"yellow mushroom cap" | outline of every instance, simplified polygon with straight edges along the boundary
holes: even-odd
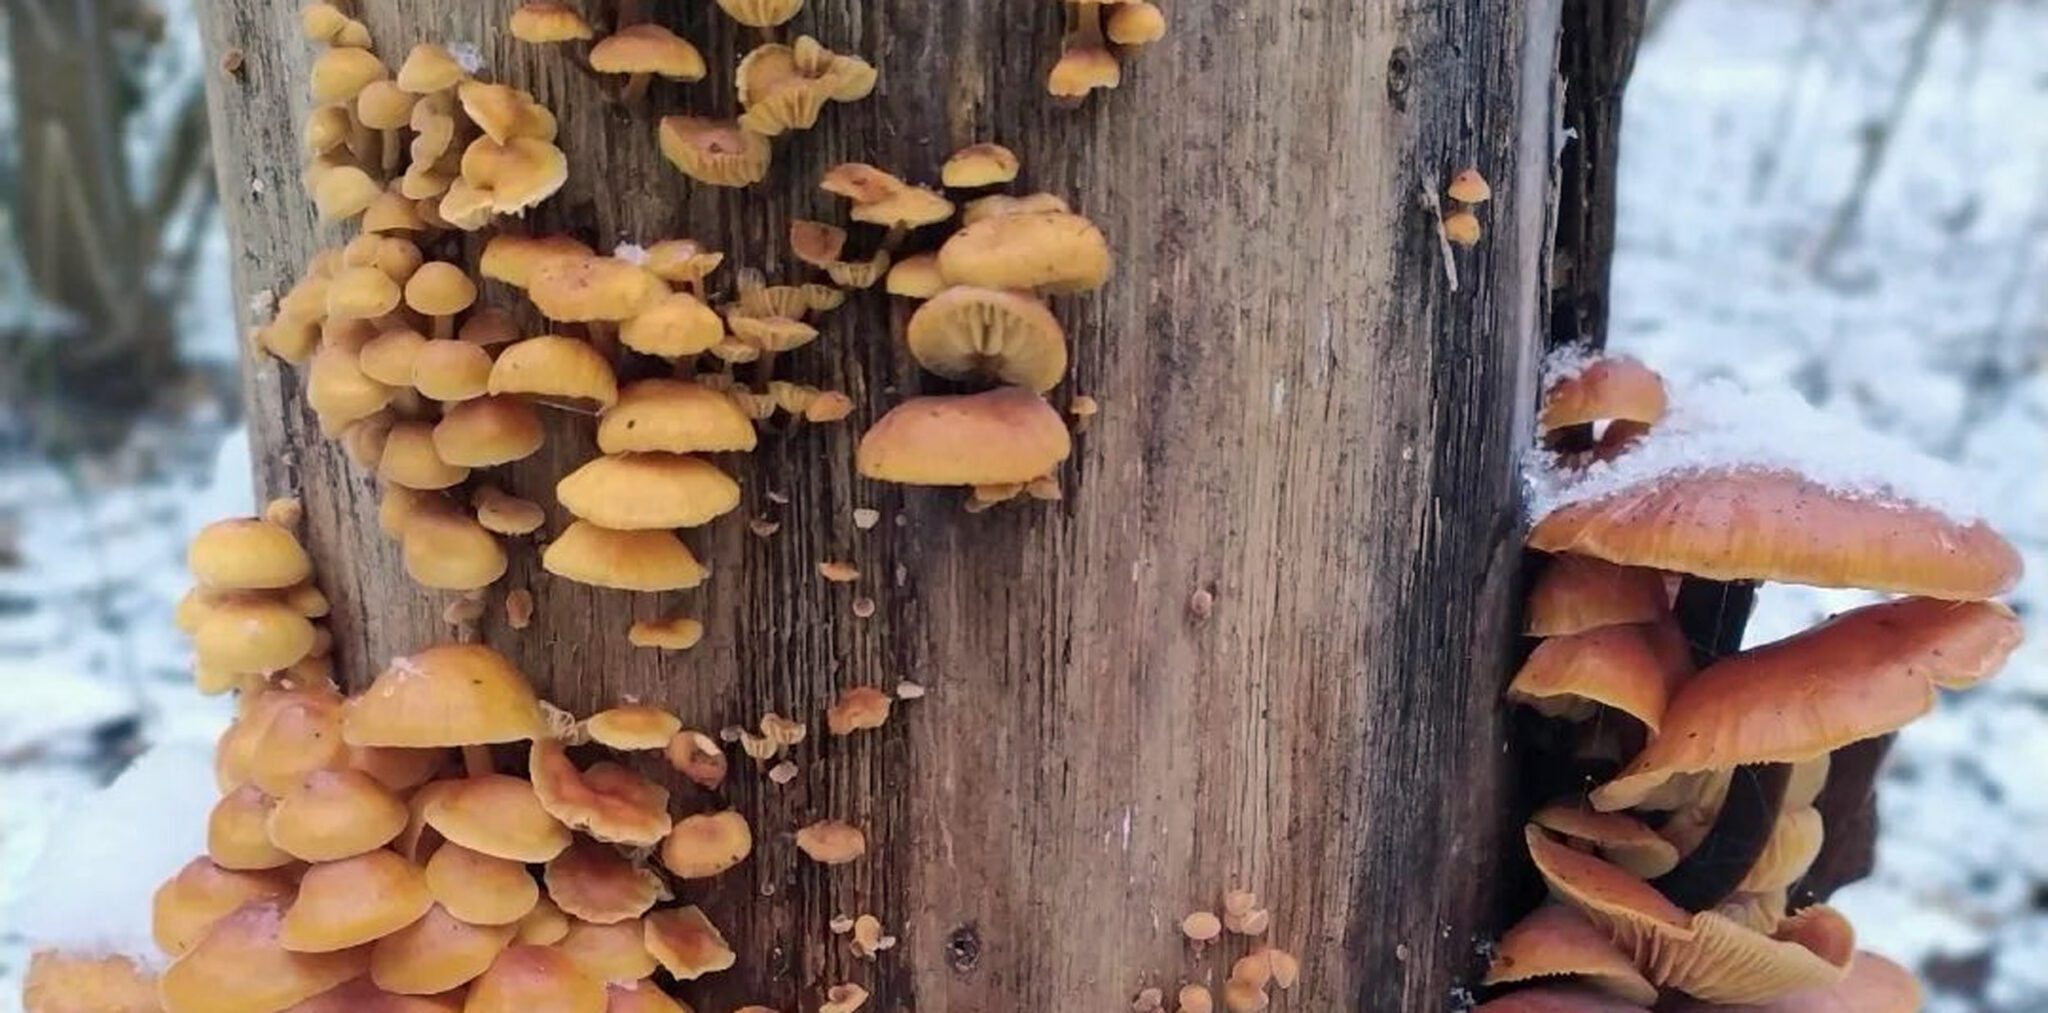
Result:
[[[744,816],[736,811],[725,810],[717,812],[694,814],[676,821],[672,830],[661,846],[661,860],[665,868],[680,879],[703,879],[718,875],[736,866],[751,853],[753,841],[750,828]]]
[[[597,439],[600,450],[607,454],[654,451],[676,453],[748,452],[757,446],[758,432],[747,415],[725,392],[686,381],[655,378],[633,382],[623,390],[616,404],[604,413],[598,428]]]
[[[1638,973],[1629,959],[1596,925],[1571,908],[1560,904],[1548,904],[1525,917],[1502,936],[1484,981],[1488,986],[1568,976],[1582,979],[1600,990],[1637,1004],[1655,1004],[1658,990]]]
[[[718,0],[719,7],[731,18],[743,25],[754,28],[772,28],[785,23],[791,19],[801,10],[804,0]]]
[[[399,284],[385,271],[371,265],[347,267],[329,282],[327,293],[327,311],[330,316],[343,319],[368,319],[384,316],[399,307],[403,292]]]
[[[585,730],[593,741],[612,749],[624,751],[662,750],[682,728],[682,721],[674,714],[661,708],[643,704],[629,704],[607,709],[592,716],[585,723]]]
[[[641,931],[637,919],[671,894],[661,877],[642,863],[628,857],[613,846],[589,840],[579,840],[546,865],[544,877],[550,899],[566,913],[583,922],[609,925],[631,920],[634,946],[639,947]]]
[[[369,82],[380,80],[390,75],[389,69],[369,50],[350,47],[325,49],[315,60],[310,73],[313,102],[321,105],[352,100]]]
[[[387,189],[372,200],[363,213],[361,228],[367,232],[416,232],[424,230],[425,222],[420,218],[416,204],[393,189]]]
[[[600,761],[586,770],[578,770],[559,741],[537,737],[529,749],[529,773],[532,790],[543,808],[563,824],[601,841],[648,847],[659,842],[671,829],[667,790],[628,768],[609,761]]]
[[[1076,99],[1084,98],[1094,89],[1114,89],[1121,84],[1121,66],[1114,54],[1099,46],[1073,46],[1065,50],[1050,73],[1047,86],[1049,94],[1059,98]]]
[[[392,792],[407,792],[431,780],[449,758],[448,751],[441,749],[418,749],[372,746],[351,746],[348,750],[348,768],[363,772]]]
[[[862,476],[885,481],[919,485],[972,486],[1027,482],[1050,472],[1071,453],[1071,438],[1061,416],[1039,396],[1023,388],[1007,387],[974,395],[917,397],[898,405],[864,433],[857,451],[857,467]]]
[[[927,300],[912,316],[906,328],[906,342],[913,356],[925,369],[952,379],[986,377],[1039,392],[1052,389],[1064,375],[1068,363],[1064,331],[1056,317],[1036,298],[1024,292],[956,285]]]
[[[286,588],[306,581],[311,575],[311,561],[294,535],[284,527],[256,518],[236,518],[214,522],[199,530],[187,549],[187,566],[200,586],[217,590],[260,590]]]
[[[387,436],[377,471],[379,477],[394,484],[421,491],[439,490],[455,486],[468,477],[469,469],[442,460],[434,447],[432,424],[421,420],[405,420],[393,425]]]
[[[544,260],[529,274],[527,292],[536,307],[549,319],[568,322],[623,321],[655,308],[666,294],[666,286],[660,279],[640,265],[616,258],[595,256],[583,257],[556,256]]]
[[[540,449],[544,436],[540,419],[531,404],[516,397],[501,395],[481,397],[448,406],[432,431],[432,443],[438,458],[453,465],[469,468],[493,467],[525,458]]]
[[[495,362],[488,382],[488,392],[492,394],[521,394],[593,402],[602,410],[611,406],[617,399],[616,377],[609,361],[586,342],[557,335],[541,335],[508,345]]]
[[[279,868],[292,862],[292,856],[270,842],[267,830],[267,820],[275,800],[251,783],[225,794],[209,813],[207,828],[207,855],[213,863],[227,869],[239,871],[260,871]]]
[[[433,904],[420,870],[400,855],[386,850],[373,850],[347,859],[314,865],[301,878],[297,895],[285,913],[279,933],[280,944],[294,952],[323,953],[361,946],[405,927],[424,915]]]
[[[586,975],[604,983],[619,983],[642,980],[653,973],[659,966],[643,942],[644,932],[641,918],[632,918],[602,924],[570,919],[567,932],[553,947],[569,956]]]
[[[708,250],[694,240],[678,239],[658,242],[647,248],[643,266],[667,282],[678,284],[700,282],[723,262],[725,254]]]
[[[406,304],[413,310],[429,316],[451,316],[469,308],[476,300],[477,286],[459,265],[441,261],[423,263],[408,279],[404,291]]]
[[[547,898],[543,896],[533,910],[517,924],[517,941],[524,944],[547,946],[556,943],[567,934],[569,918]]]
[[[828,730],[834,735],[843,736],[856,731],[881,727],[890,715],[893,697],[871,686],[852,687],[841,693],[827,713]]]
[[[383,191],[374,178],[360,168],[350,165],[338,165],[318,171],[312,180],[312,195],[321,220],[329,222],[340,221],[366,212]]]
[[[954,215],[955,205],[931,189],[910,184],[873,166],[862,163],[843,163],[828,170],[821,179],[820,189],[849,199],[853,205],[850,216],[856,221],[895,227],[914,228],[946,221]]]
[[[647,949],[670,974],[680,980],[694,980],[706,974],[729,969],[735,964],[736,956],[721,933],[698,906],[691,905],[655,911],[643,918],[644,940]]]
[[[772,155],[768,138],[740,127],[737,122],[688,116],[670,116],[662,119],[658,128],[658,143],[664,157],[680,171],[691,178],[709,185],[728,187],[744,187],[761,181],[766,175]]]
[[[427,885],[436,902],[461,921],[475,925],[510,925],[527,916],[539,900],[539,888],[524,864],[516,860],[486,854],[453,842],[441,844],[428,859],[424,869]]]
[[[916,299],[928,299],[939,294],[947,287],[939,271],[936,253],[920,253],[897,261],[889,270],[885,282],[885,289],[889,294]]]
[[[494,774],[447,781],[424,808],[427,825],[450,841],[488,855],[528,863],[546,862],[567,847],[572,839],[571,831],[545,809],[530,782],[507,775]]]
[[[381,384],[394,387],[410,386],[412,382],[414,363],[420,348],[428,341],[425,336],[407,327],[398,327],[379,334],[364,344],[357,355],[356,365],[363,375]]]
[[[708,73],[704,59],[695,46],[668,29],[652,22],[643,22],[620,28],[612,35],[594,44],[589,55],[590,66],[599,73],[656,75],[673,80],[690,81],[700,80]]]
[[[819,820],[796,831],[796,844],[807,856],[822,864],[832,865],[848,863],[857,859],[865,853],[865,836],[857,827],[837,820]]]
[[[458,994],[410,994],[387,990],[375,984],[374,947],[371,976],[356,979],[288,1008],[284,1013],[460,1013],[462,996]]]
[[[152,936],[160,951],[175,959],[198,943],[216,922],[253,901],[288,900],[296,885],[284,872],[229,870],[202,856],[191,861],[156,890],[152,898]]]
[[[360,371],[355,354],[345,348],[331,343],[323,343],[311,357],[306,376],[306,400],[318,416],[323,434],[336,435],[352,424],[375,415],[389,405],[396,393],[394,388],[374,381]]]
[[[464,113],[489,139],[502,145],[516,137],[529,136],[539,139],[552,139],[551,124],[540,118],[546,111],[531,100],[531,96],[508,85],[472,81],[463,81],[457,88],[457,96]]]
[[[505,657],[487,646],[468,644],[440,644],[395,660],[367,689],[344,704],[342,730],[348,744],[411,747],[463,746],[519,741],[541,734],[546,726],[529,680]]]
[[[514,11],[509,20],[510,33],[518,40],[536,45],[590,39],[593,35],[592,29],[578,12],[561,4],[536,0],[530,0]]]
[[[572,523],[543,553],[542,564],[548,572],[585,584],[634,591],[684,590],[699,585],[708,575],[708,571],[672,532],[664,530],[623,531],[601,527],[580,519]]]
[[[404,994],[437,994],[457,989],[479,977],[516,937],[516,924],[478,925],[460,920],[437,903],[416,921],[378,940],[371,949],[370,978],[381,988]]]
[[[223,672],[238,674],[262,674],[286,669],[313,651],[318,636],[312,623],[287,603],[261,598],[240,598],[212,604],[194,632],[194,650],[200,663]]]
[[[566,155],[553,143],[533,137],[521,136],[502,142],[480,137],[465,147],[460,164],[460,181],[488,196],[488,209],[499,214],[520,214],[556,193],[567,180],[568,169]]]
[[[343,768],[348,765],[348,750],[341,740],[342,702],[336,690],[324,684],[285,689],[271,688],[244,697],[244,711],[222,736],[216,758],[216,773],[223,791],[249,784],[268,794],[279,795],[292,790],[309,772]]]
[[[1659,622],[1604,627],[1545,640],[1531,653],[1509,686],[1508,699],[1530,706],[1547,715],[1575,719],[1590,716],[1595,705],[1616,709],[1639,721],[1654,734],[1658,731],[1670,698],[1694,672],[1684,634],[1668,616]]]
[[[940,271],[950,284],[1060,292],[1088,291],[1103,286],[1112,267],[1106,239],[1091,221],[1076,214],[1057,212],[998,215],[964,227],[943,245],[939,252]]]
[[[165,1013],[270,1013],[319,995],[365,973],[370,955],[365,948],[319,953],[292,952],[280,944],[285,913],[275,901],[251,903],[219,920],[207,935],[165,970],[158,987]]]
[[[379,848],[393,841],[406,826],[409,813],[403,801],[368,774],[350,768],[337,771],[318,771],[308,774],[298,787],[280,797],[268,816],[266,827],[271,842],[300,860],[312,862],[332,862]]]
[[[1020,166],[1019,160],[1013,151],[999,144],[981,143],[957,150],[942,167],[941,180],[948,187],[969,189],[1006,184],[1016,179]]]
[[[1157,5],[1145,0],[1114,5],[1105,19],[1104,32],[1112,42],[1124,46],[1141,46],[1155,42],[1164,37],[1167,26],[1163,11]]]
[[[471,591],[488,586],[504,574],[509,562],[502,546],[479,522],[467,515],[448,510],[418,511],[403,522],[400,533],[404,562],[408,576],[424,587],[446,590]]]
[[[809,35],[798,37],[793,45],[770,43],[756,47],[743,58],[736,72],[736,95],[745,111],[738,121],[746,128],[768,136],[812,128],[826,103],[858,101],[871,93],[879,77],[875,68],[861,58],[833,53]]]
[[[409,124],[412,108],[418,97],[399,88],[396,83],[387,79],[379,79],[366,84],[354,98],[358,120],[366,127],[375,130],[397,130]]]
[[[407,91],[422,95],[456,87],[466,75],[460,63],[446,47],[431,43],[421,43],[413,47],[398,72],[396,80],[399,86]]]
[[[478,521],[485,529],[499,534],[516,535],[531,534],[545,522],[545,511],[537,504],[487,486],[478,490],[473,500]]]
[[[488,352],[480,345],[450,338],[428,341],[417,350],[411,382],[421,395],[440,402],[461,402],[480,397],[485,393],[493,363]]]
[[[1490,199],[1492,192],[1490,186],[1477,169],[1467,168],[1455,174],[1447,188],[1447,196],[1454,201],[1466,204],[1480,204]]]
[[[738,507],[739,489],[737,482],[706,460],[688,455],[651,452],[601,456],[586,463],[557,483],[557,499],[573,514],[600,526],[619,530],[668,529],[700,526]]]
[[[590,258],[595,254],[588,246],[569,236],[528,236],[510,233],[501,233],[492,237],[486,244],[479,263],[479,271],[485,277],[523,289],[528,285],[531,275],[541,264],[556,257]]]
[[[463,1013],[604,1013],[607,1000],[604,984],[584,972],[568,954],[549,947],[515,944],[502,951],[483,975],[472,983]]]
[[[697,355],[717,345],[725,336],[725,323],[719,315],[695,296],[688,293],[671,293],[625,321],[620,332],[621,342],[631,349],[647,354],[668,357],[683,357]]]
[[[699,786],[714,792],[722,785],[729,771],[729,761],[715,740],[700,731],[684,730],[673,737],[664,751],[671,767]]]

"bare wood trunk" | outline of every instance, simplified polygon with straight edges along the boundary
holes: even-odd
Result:
[[[779,147],[771,181],[742,193],[693,186],[660,161],[651,114],[631,115],[606,102],[562,52],[516,44],[500,29],[509,6],[468,0],[365,0],[359,12],[394,63],[414,42],[468,40],[481,45],[492,75],[532,90],[559,114],[572,167],[568,188],[533,217],[605,248],[618,241],[693,236],[770,275],[794,276],[781,232],[790,216],[836,219],[835,201],[815,188],[823,169],[856,158],[932,181],[954,146],[997,139],[1022,154],[1027,185],[1075,197],[1117,251],[1117,273],[1103,293],[1065,302],[1076,366],[1060,398],[1086,392],[1104,405],[1062,476],[1064,503],[966,515],[953,495],[881,486],[855,478],[851,448],[861,425],[928,385],[890,336],[903,311],[875,292],[831,315],[819,345],[786,358],[800,379],[847,391],[861,407],[845,425],[805,427],[737,463],[746,511],[783,527],[760,540],[737,521],[692,536],[715,567],[708,589],[635,597],[549,579],[526,546],[495,595],[483,634],[522,662],[546,691],[578,710],[636,695],[677,709],[698,727],[750,722],[767,709],[814,718],[840,689],[914,678],[933,690],[878,734],[815,740],[793,784],[743,775],[728,790],[764,841],[754,857],[707,891],[693,887],[742,951],[741,966],[686,990],[699,1009],[722,1013],[743,1001],[811,1009],[820,988],[860,980],[878,993],[873,1009],[1115,1009],[1142,986],[1221,978],[1243,942],[1190,957],[1175,924],[1234,884],[1254,888],[1274,907],[1272,943],[1299,952],[1305,979],[1282,1008],[1436,1010],[1475,975],[1475,942],[1493,923],[1502,826],[1513,818],[1499,695],[1513,642],[1519,553],[1517,449],[1525,443],[1534,357],[1546,324],[1557,10],[1553,3],[1274,0],[1257,4],[1173,4],[1170,38],[1135,60],[1121,91],[1058,109],[1042,92],[1061,27],[1055,4],[984,0],[814,0],[793,26],[881,68],[882,86]],[[419,591],[375,528],[373,483],[320,440],[293,372],[270,360],[248,372],[261,489],[303,496],[349,680],[446,634],[445,597]],[[311,53],[276,0],[211,0],[204,23],[214,53],[243,53],[242,75],[213,85],[222,186],[244,291],[281,290],[316,247],[347,237],[314,227],[295,160]],[[722,113],[733,109],[730,68],[752,40],[706,2],[643,3],[646,12],[704,47],[711,81],[652,89],[652,109]],[[1458,256],[1451,290],[1431,219],[1418,200],[1475,164],[1493,181],[1485,243]],[[594,452],[588,419],[552,419],[549,447],[511,471],[512,490],[550,503],[553,480]],[[826,815],[863,824],[876,843],[864,862],[831,871],[803,863],[788,841],[794,827]],[[627,623],[681,609],[706,619],[708,640],[692,652],[664,656],[627,645]],[[834,913],[874,912],[903,937],[871,967],[824,926]],[[494,602],[506,587],[530,587],[539,601],[534,627],[508,630]],[[824,584],[816,566],[837,558],[857,563],[858,586]],[[856,531],[852,512],[872,507],[884,520]],[[856,618],[857,593],[879,601],[872,618]]]

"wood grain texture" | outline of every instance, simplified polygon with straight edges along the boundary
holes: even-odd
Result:
[[[658,158],[652,117],[620,111],[558,51],[520,46],[499,30],[510,0],[364,0],[361,11],[388,61],[421,40],[478,42],[495,77],[531,89],[560,115],[572,179],[531,221],[601,245],[689,234],[782,278],[799,270],[780,242],[788,217],[843,218],[814,181],[830,163],[861,158],[928,182],[955,145],[997,139],[1023,155],[1026,185],[1067,195],[1105,228],[1119,261],[1106,290],[1058,305],[1074,337],[1074,370],[1055,398],[1089,392],[1104,408],[1062,474],[1067,500],[965,515],[956,495],[881,486],[854,477],[851,444],[862,426],[909,392],[942,389],[895,347],[904,308],[858,294],[787,367],[799,378],[848,391],[860,407],[849,422],[773,436],[735,467],[747,489],[743,512],[779,518],[780,533],[758,540],[736,518],[690,536],[717,575],[696,593],[638,597],[546,579],[531,546],[520,546],[483,629],[561,703],[581,710],[631,694],[671,706],[700,728],[751,722],[768,708],[813,719],[842,687],[914,678],[932,688],[878,733],[804,744],[798,781],[777,789],[749,771],[727,790],[763,841],[753,859],[700,896],[744,954],[737,970],[683,992],[709,1013],[752,1001],[808,1011],[828,983],[862,981],[880,1010],[1116,1009],[1142,986],[1222,977],[1242,942],[1195,961],[1174,931],[1180,916],[1243,884],[1273,904],[1275,942],[1302,955],[1305,980],[1280,1009],[1439,1010],[1475,975],[1510,803],[1501,708],[1520,563],[1516,450],[1525,444],[1535,348],[1544,330],[1552,188],[1554,3],[1345,0],[1173,5],[1170,38],[1133,62],[1123,89],[1077,110],[1059,109],[1041,91],[1060,30],[1057,7],[1023,0],[815,0],[792,26],[879,65],[879,91],[778,147],[771,182],[738,194],[691,185]],[[248,370],[249,406],[262,490],[302,495],[348,678],[360,684],[388,658],[442,637],[445,597],[412,587],[374,524],[374,484],[318,438],[292,370],[263,359]],[[208,0],[203,21],[212,51],[242,50],[243,73],[213,81],[212,109],[241,292],[282,291],[311,251],[347,235],[317,228],[295,177],[310,51],[281,0]],[[640,4],[706,50],[712,80],[653,88],[653,111],[728,111],[741,32],[706,2]],[[1461,286],[1450,292],[1420,192],[1470,163],[1496,183],[1483,246],[1457,255]],[[553,479],[594,452],[589,419],[553,418],[548,448],[504,477],[513,491],[548,501]],[[875,845],[868,860],[832,871],[800,862],[788,832],[823,815],[863,824]],[[626,625],[676,609],[705,618],[707,642],[680,656],[630,649]],[[875,911],[904,942],[870,966],[824,930],[831,914]],[[539,600],[533,629],[506,630],[496,600],[517,585]],[[860,566],[858,585],[824,584],[815,566],[839,558]],[[885,519],[862,533],[850,516],[865,505]],[[870,620],[850,612],[857,593],[881,604]],[[1206,620],[1188,607],[1197,589],[1214,596]]]

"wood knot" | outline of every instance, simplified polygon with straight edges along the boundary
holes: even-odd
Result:
[[[1396,46],[1391,53],[1387,65],[1387,82],[1386,86],[1388,97],[1398,111],[1406,111],[1405,98],[1410,86],[1412,59],[1410,51],[1404,46]]]
[[[978,964],[982,945],[975,926],[970,923],[955,928],[946,938],[945,951],[948,963],[957,973],[968,973]]]

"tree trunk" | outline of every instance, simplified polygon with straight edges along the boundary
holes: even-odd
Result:
[[[782,242],[789,217],[841,218],[816,179],[832,163],[861,159],[928,183],[954,147],[994,139],[1020,152],[1026,186],[1066,195],[1108,234],[1118,265],[1106,290],[1061,302],[1076,361],[1056,400],[1086,392],[1103,408],[1060,476],[1066,500],[966,515],[957,496],[858,480],[851,450],[863,424],[932,382],[897,347],[904,310],[877,291],[855,294],[812,347],[785,357],[800,379],[851,394],[854,418],[773,437],[735,466],[746,490],[742,512],[782,521],[764,540],[735,518],[689,535],[717,577],[689,594],[628,595],[550,579],[520,546],[481,631],[563,705],[582,712],[632,695],[677,709],[696,728],[752,723],[767,709],[814,719],[842,688],[914,679],[932,689],[877,733],[804,743],[798,780],[779,788],[746,770],[727,789],[762,841],[752,860],[706,889],[691,885],[743,954],[738,968],[683,992],[712,1013],[749,1001],[810,1010],[825,984],[863,981],[881,1010],[1116,1009],[1143,986],[1222,979],[1243,940],[1192,957],[1176,924],[1236,884],[1273,906],[1271,942],[1303,957],[1293,1009],[1439,1010],[1476,979],[1476,942],[1494,927],[1504,828],[1515,818],[1499,696],[1514,647],[1520,537],[1518,471],[1548,305],[1554,182],[1556,4],[1366,0],[1171,5],[1170,36],[1129,63],[1124,87],[1065,110],[1042,87],[1061,29],[1057,5],[1016,0],[814,0],[790,27],[877,63],[880,89],[778,145],[769,182],[736,193],[692,185],[660,159],[653,112],[732,112],[731,66],[754,39],[705,2],[638,4],[703,48],[715,73],[699,85],[656,85],[648,113],[622,112],[560,50],[519,45],[501,27],[509,2],[365,0],[359,11],[389,63],[420,40],[478,42],[493,77],[528,88],[559,114],[571,180],[530,222],[600,246],[690,235],[778,278],[801,272]],[[375,524],[376,486],[317,434],[293,370],[266,359],[249,368],[249,406],[261,490],[302,496],[347,678],[359,686],[390,657],[448,637],[442,596],[413,587]],[[212,0],[203,18],[213,52],[241,51],[242,74],[213,81],[213,124],[243,293],[284,290],[310,253],[347,235],[317,228],[295,164],[311,50],[276,0]],[[1455,253],[1455,290],[1424,195],[1470,164],[1495,184],[1482,245]],[[513,491],[551,505],[553,480],[594,453],[590,419],[556,416],[547,448],[501,477]],[[803,862],[788,841],[794,827],[829,815],[867,828],[870,857],[834,870]],[[682,655],[630,648],[626,625],[679,609],[704,618],[710,635]],[[833,914],[877,913],[903,943],[870,967],[825,929]],[[512,587],[531,588],[539,606],[532,629],[511,631],[495,603]],[[818,563],[855,562],[857,586],[821,582]],[[883,523],[857,531],[856,507],[879,509]],[[602,32],[617,4],[584,5]],[[880,603],[870,619],[850,611],[856,594]]]

